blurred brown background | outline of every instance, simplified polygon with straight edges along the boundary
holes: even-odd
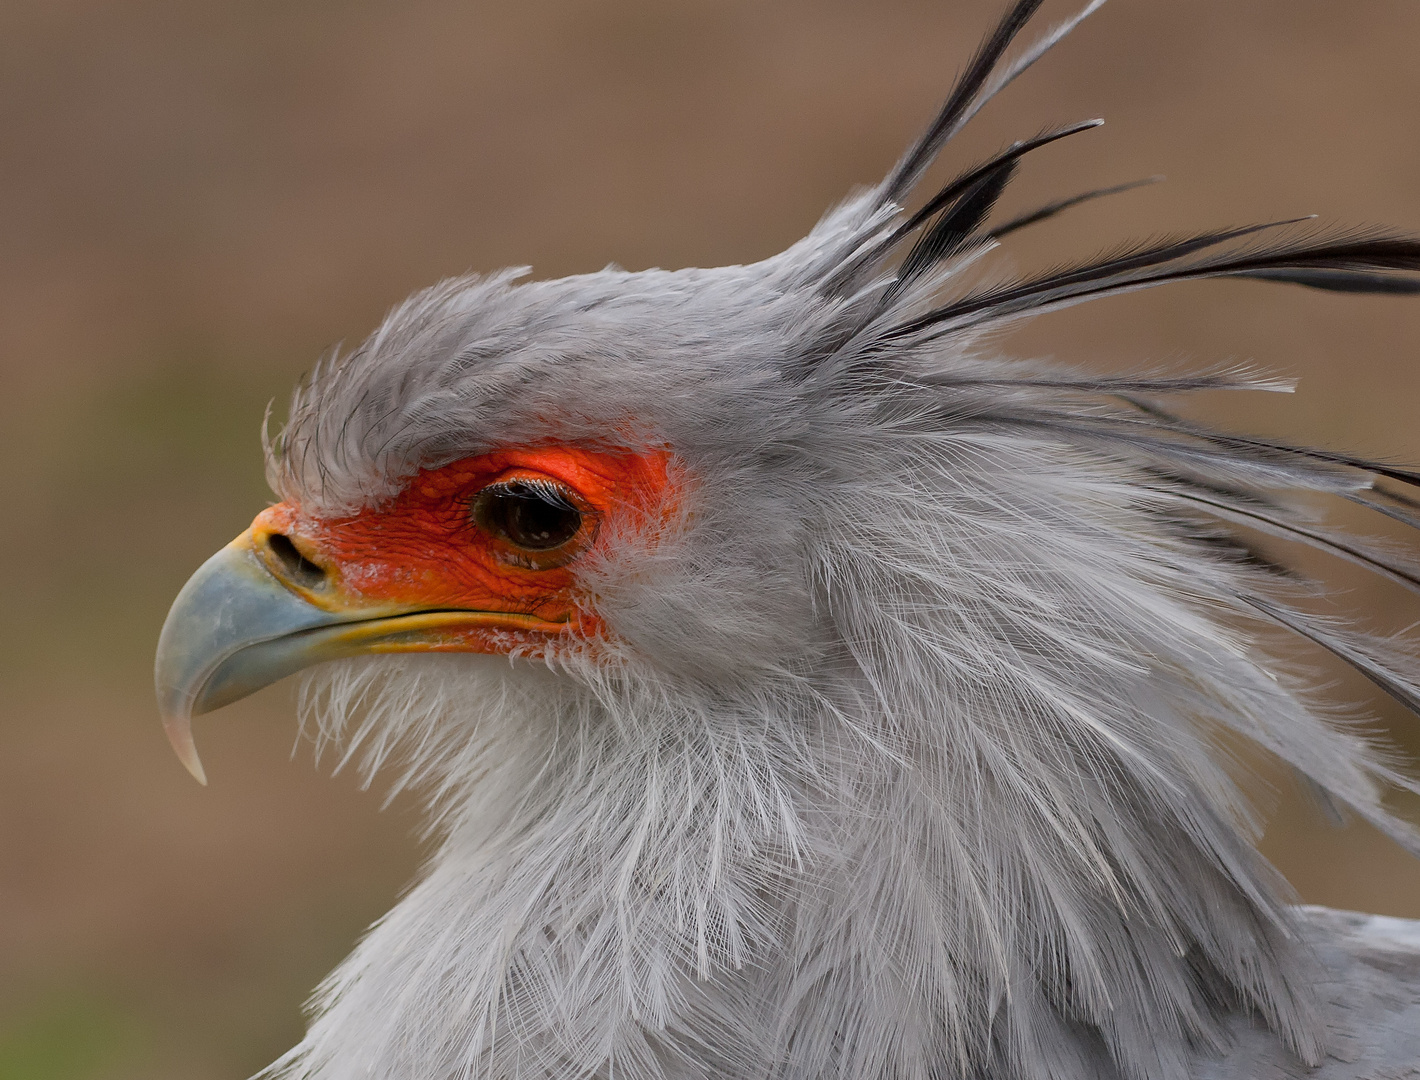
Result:
[[[265,504],[257,435],[263,408],[334,342],[359,339],[395,300],[446,275],[530,262],[538,274],[755,260],[791,243],[852,186],[878,179],[923,122],[1004,0],[643,0],[476,3],[459,0],[246,0],[9,0],[0,7],[0,423],[5,610],[0,641],[0,1080],[247,1077],[298,1038],[302,998],[408,881],[420,858],[414,809],[324,774],[295,740],[289,687],[276,687],[198,726],[212,787],[199,789],[166,750],[151,703],[150,659],[164,610],[186,576]],[[1004,211],[1093,186],[1164,172],[1170,183],[1079,210],[1018,244],[1022,265],[1037,265],[1142,233],[1317,213],[1330,220],[1420,226],[1420,6],[1412,0],[1115,0],[985,113],[947,157],[957,166],[1048,123],[1105,115],[1110,126],[1035,155]],[[1214,420],[1280,436],[1420,462],[1420,303],[1235,283],[1182,286],[1046,317],[1008,340],[1010,349],[1120,368],[1250,358],[1303,380],[1296,397],[1204,403]],[[1266,848],[1307,900],[1420,917],[1420,865],[1361,828],[1331,830],[1282,789]],[[1332,577],[1381,626],[1404,626],[1420,614],[1373,581],[1337,570]],[[1382,709],[1413,750],[1420,726]],[[1343,696],[1366,688],[1328,671]]]

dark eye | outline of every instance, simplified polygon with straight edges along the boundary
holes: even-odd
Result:
[[[486,533],[505,540],[515,547],[531,552],[547,552],[565,545],[575,537],[582,528],[583,514],[555,485],[515,481],[485,487],[474,499],[471,510],[474,523]]]

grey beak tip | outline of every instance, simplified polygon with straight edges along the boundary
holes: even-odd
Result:
[[[207,779],[192,739],[191,718],[236,701],[312,662],[299,632],[338,623],[341,619],[317,608],[281,584],[256,557],[245,534],[210,557],[189,579],[174,601],[161,631],[155,662],[155,691],[168,739],[185,767],[203,785]]]

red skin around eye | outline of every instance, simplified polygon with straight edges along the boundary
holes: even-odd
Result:
[[[389,504],[340,519],[309,516],[291,502],[268,507],[253,523],[254,537],[284,533],[304,556],[328,572],[332,587],[308,598],[323,606],[347,611],[368,609],[374,614],[397,610],[453,609],[504,614],[510,617],[431,648],[437,651],[521,651],[553,634],[576,632],[595,637],[601,629],[595,615],[578,604],[577,556],[561,566],[539,569],[519,564],[517,550],[473,525],[469,506],[477,493],[493,482],[517,478],[553,480],[567,489],[584,509],[582,543],[590,547],[622,532],[621,525],[637,526],[670,504],[671,460],[668,452],[595,450],[569,445],[497,451],[417,474]]]

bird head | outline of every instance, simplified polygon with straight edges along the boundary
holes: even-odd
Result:
[[[907,210],[911,190],[951,135],[1100,1],[1007,63],[1002,59],[1039,0],[1020,0],[982,46],[930,127],[882,183],[847,200],[789,250],[755,265],[524,281],[521,271],[449,281],[411,298],[357,350],[323,364],[296,392],[287,424],[268,444],[268,477],[280,500],[196,573],[174,603],[159,644],[157,691],[171,741],[200,779],[190,720],[301,669],[320,731],[429,790],[444,839],[425,877],[324,988],[310,1035],[285,1063],[291,1077],[509,1075],[872,1075],[1173,1076],[1236,1007],[1254,1010],[1305,1060],[1323,1047],[1283,894],[1251,844],[1256,832],[1226,747],[1246,740],[1290,766],[1315,790],[1420,851],[1420,840],[1381,803],[1385,785],[1412,786],[1373,745],[1331,719],[1274,646],[1280,632],[1332,652],[1405,704],[1420,709],[1408,652],[1314,615],[1297,580],[1254,549],[1246,532],[1314,546],[1413,588],[1417,567],[1308,518],[1304,498],[1338,495],[1413,526],[1417,473],[1341,454],[1217,433],[1167,412],[1160,398],[1197,389],[1278,389],[1250,371],[1113,377],[996,353],[997,330],[1023,318],[1098,297],[1202,277],[1252,278],[1341,291],[1419,292],[1420,241],[1381,232],[1320,232],[1293,222],[1168,238],[1020,278],[992,258],[1016,230],[1127,184],[1086,192],[993,225],[992,211],[1025,154],[1098,125],[1092,120],[1014,143]]]
[[[359,654],[458,653],[509,658],[519,667],[540,666],[678,685],[680,694],[724,695],[734,688],[801,677],[824,642],[813,579],[816,521],[852,519],[846,507],[828,510],[824,502],[865,490],[872,425],[846,442],[859,404],[831,401],[806,377],[811,351],[835,325],[836,305],[815,296],[813,280],[802,280],[803,252],[794,251],[760,266],[674,273],[609,271],[563,281],[516,284],[514,274],[447,282],[403,304],[359,351],[319,370],[297,394],[290,423],[269,449],[271,482],[282,498],[196,575],[174,608],[160,648],[159,693],[174,746],[195,773],[189,720],[309,664]]]

